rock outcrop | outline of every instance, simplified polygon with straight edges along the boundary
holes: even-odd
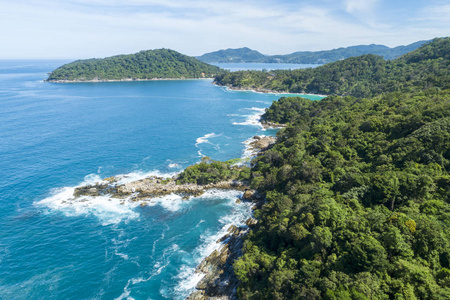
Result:
[[[268,121],[264,120],[261,120],[261,122],[262,126],[266,129],[277,128],[283,128],[288,126],[285,124],[281,124]]]
[[[85,196],[99,196],[106,195],[126,201],[140,201],[143,207],[153,198],[173,194],[179,195],[186,199],[192,196],[199,196],[209,189],[230,189],[243,191],[242,198],[236,200],[236,204],[242,201],[255,202],[253,209],[260,208],[264,200],[264,196],[256,191],[249,188],[247,181],[229,180],[204,185],[189,183],[180,184],[177,180],[178,176],[167,178],[152,176],[143,179],[129,182],[123,182],[121,177],[109,177],[98,183],[74,188],[74,201],[88,201]],[[236,299],[236,292],[238,281],[234,273],[233,266],[235,260],[242,255],[243,239],[257,224],[257,220],[249,217],[244,226],[239,227],[232,225],[228,230],[227,234],[217,241],[221,246],[202,261],[198,266],[195,272],[204,274],[204,276],[196,286],[196,290],[188,298],[189,300],[222,299]],[[276,141],[275,137],[255,136],[249,144],[256,155],[270,149]]]
[[[97,184],[77,187],[74,192],[74,197],[108,195],[115,198],[125,198],[131,196],[131,200],[135,201],[159,197],[171,194],[175,194],[180,195],[186,199],[193,196],[201,196],[206,190],[213,189],[228,189],[241,190],[243,191],[248,188],[247,183],[243,181],[235,180],[222,181],[205,185],[193,184],[177,184],[176,178],[165,179],[160,177],[153,176],[144,179],[122,184],[116,184],[116,180],[109,179]]]
[[[248,149],[250,156],[254,157],[260,155],[264,154],[265,152],[271,148],[272,148],[276,141],[276,137],[270,136],[254,136],[254,137],[246,141],[247,146],[248,144]]]
[[[224,299],[236,299],[236,292],[238,281],[234,273],[233,264],[236,259],[242,255],[243,237],[250,231],[249,227],[239,227],[232,225],[228,230],[227,234],[219,240],[224,245],[218,250],[216,250],[212,253],[199,264],[195,272],[205,274],[202,280],[197,284],[196,289],[187,299],[189,300]]]

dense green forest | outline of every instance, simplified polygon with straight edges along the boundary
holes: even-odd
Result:
[[[259,88],[296,93],[313,93],[329,95],[349,95],[357,97],[368,97],[377,95],[381,93],[398,91],[409,92],[423,89],[435,86],[441,88],[450,88],[450,72],[449,53],[450,38],[435,39],[435,40],[395,60],[387,61],[377,55],[365,55],[351,58],[314,68],[293,70],[251,71],[228,72],[219,74],[214,78],[216,84],[238,88],[258,89]]]
[[[319,51],[301,51],[283,55],[265,55],[255,50],[250,49],[246,47],[242,48],[221,50],[207,53],[197,57],[200,60],[209,63],[228,63],[232,62],[237,63],[286,63],[309,64],[322,64],[336,61],[355,56],[367,54],[373,54],[382,56],[386,59],[393,59],[416,49],[428,41],[420,41],[409,45],[403,46],[399,46],[392,48],[382,45],[362,45]]]
[[[247,237],[244,243],[244,254],[234,263],[235,273],[239,280],[238,297],[243,299],[450,299],[450,93],[448,75],[450,48],[449,39],[439,39],[391,64],[372,56],[359,60],[365,68],[357,68],[363,77],[375,69],[390,69],[390,85],[385,86],[387,91],[375,89],[370,75],[365,82],[376,97],[330,96],[320,101],[314,101],[298,97],[282,98],[272,104],[263,117],[270,122],[287,123],[288,127],[279,131],[276,146],[252,161],[251,186],[267,196],[261,208],[255,211],[255,216],[259,221],[256,227]]]
[[[212,77],[220,72],[219,68],[205,63],[193,58],[168,49],[142,51],[135,54],[114,56],[102,59],[95,59],[79,60],[62,66],[52,72],[47,79],[48,81],[71,80],[82,81],[101,80],[140,79],[169,78],[193,78]]]

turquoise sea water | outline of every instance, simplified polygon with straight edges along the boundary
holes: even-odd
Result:
[[[231,91],[215,86],[208,80],[153,81],[141,82],[56,84],[43,82],[49,72],[66,61],[0,61],[0,229],[0,299],[184,299],[200,279],[193,271],[200,260],[221,245],[215,242],[231,224],[242,224],[251,214],[250,205],[234,203],[241,193],[230,191],[211,191],[200,197],[185,201],[176,196],[154,199],[149,206],[143,207],[108,197],[94,197],[85,202],[69,204],[74,187],[115,175],[124,175],[124,181],[141,178],[149,174],[171,175],[200,160],[204,154],[220,161],[245,156],[245,141],[257,134],[274,135],[274,130],[263,131],[257,122],[259,114],[281,95]]]

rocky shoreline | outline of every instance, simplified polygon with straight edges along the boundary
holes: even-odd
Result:
[[[243,192],[242,197],[235,202],[248,201],[255,203],[253,209],[260,207],[264,200],[264,196],[251,189],[246,181],[234,180],[226,180],[204,185],[189,183],[179,184],[178,175],[168,178],[153,176],[129,182],[123,182],[124,178],[119,176],[106,178],[94,184],[77,187],[74,189],[72,201],[89,201],[89,197],[102,196],[106,195],[113,198],[122,199],[124,205],[126,201],[138,201],[142,207],[148,204],[155,198],[173,194],[179,195],[184,199],[199,196],[211,189],[239,190]],[[226,235],[220,238],[216,243],[220,243],[220,248],[209,255],[197,267],[195,273],[204,275],[196,286],[196,290],[187,298],[191,300],[218,299],[236,299],[236,292],[238,281],[234,274],[233,267],[234,261],[242,255],[242,249],[244,238],[257,223],[256,219],[250,218],[244,223],[247,225],[238,227],[234,225],[230,226]],[[262,154],[274,145],[276,138],[269,136],[254,136],[248,144],[248,148],[254,156]]]
[[[262,88],[258,88],[240,87],[236,87],[232,85],[228,84],[229,85],[221,85],[219,84],[215,81],[211,82],[218,86],[224,87],[231,90],[240,91],[250,91],[260,93],[281,94],[302,95],[313,95],[317,96],[326,97],[326,95],[319,94],[315,93],[308,93],[304,92],[298,93],[299,92],[280,91]]]
[[[180,195],[185,199],[201,195],[209,189],[230,189],[243,191],[243,196],[235,201],[249,201],[255,203],[253,210],[261,206],[263,201],[263,196],[248,187],[248,182],[233,180],[204,185],[190,184],[177,184],[176,177],[166,178],[153,176],[144,179],[120,184],[120,178],[116,177],[105,178],[102,182],[75,188],[73,196],[75,201],[89,201],[84,197],[106,195],[126,201],[139,201],[141,206],[146,206],[154,198],[172,194]],[[196,286],[196,290],[186,299],[195,300],[218,299],[236,299],[236,294],[238,282],[233,270],[234,261],[241,256],[244,238],[257,223],[256,219],[250,218],[245,221],[246,226],[239,226],[231,225],[228,229],[227,234],[219,239],[220,248],[209,255],[197,266],[195,273],[204,275]]]
[[[102,181],[94,184],[76,187],[73,194],[75,199],[85,196],[99,196],[108,195],[114,198],[125,199],[132,201],[141,201],[143,206],[147,201],[151,201],[152,198],[160,197],[172,194],[180,195],[184,199],[191,197],[201,196],[206,191],[212,189],[228,189],[244,191],[249,190],[248,182],[237,180],[225,180],[213,183],[203,185],[192,183],[184,183],[180,184],[177,180],[178,176],[166,178],[155,176],[151,176],[146,178],[129,182],[121,183],[121,177],[112,177],[106,178]],[[276,137],[268,136],[254,136],[248,144],[248,150],[254,156],[260,155],[272,147],[276,141]]]
[[[260,120],[260,122],[265,129],[279,129],[287,127],[287,125],[285,124],[276,123],[264,120]]]
[[[238,281],[234,273],[233,267],[234,261],[243,254],[242,250],[243,246],[244,238],[257,223],[257,220],[253,218],[246,219],[246,226],[239,226],[231,225],[228,229],[227,234],[216,242],[222,244],[220,248],[212,253],[201,262],[196,268],[195,273],[199,273],[204,275],[202,279],[196,285],[196,290],[187,297],[187,300],[210,300],[214,299],[219,300],[232,300],[237,299],[236,293],[237,289]],[[255,209],[262,204],[263,196],[252,190],[247,190],[241,198],[245,201],[251,201],[255,203]]]
[[[235,180],[222,181],[205,185],[201,185],[192,183],[178,184],[176,177],[170,178],[151,176],[140,180],[120,184],[116,183],[121,179],[116,177],[105,178],[103,181],[92,185],[88,185],[75,188],[73,197],[78,198],[82,196],[97,196],[108,195],[114,198],[125,199],[132,201],[140,201],[141,205],[145,205],[146,201],[151,201],[152,198],[160,197],[172,194],[180,195],[183,199],[187,199],[191,197],[201,196],[206,191],[210,189],[229,189],[245,191],[248,187],[247,183],[243,181]]]
[[[261,88],[256,88],[240,87],[236,87],[232,85],[221,85],[219,84],[215,81],[212,83],[218,86],[224,87],[231,90],[240,91],[250,91],[260,93],[282,94],[286,94],[290,92],[287,91],[278,91],[269,89]]]

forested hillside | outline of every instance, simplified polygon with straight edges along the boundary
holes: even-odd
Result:
[[[349,95],[357,97],[368,97],[387,92],[399,91],[408,92],[433,87],[446,88],[450,87],[450,64],[448,59],[450,47],[450,38],[436,39],[420,48],[392,61],[386,61],[382,57],[373,55],[365,55],[351,58],[310,69],[263,71],[248,71],[228,72],[217,75],[214,81],[219,85],[228,86],[236,88],[259,89],[266,89],[276,91],[282,91],[294,93],[313,93],[329,95]]]
[[[361,45],[339,48],[330,50],[314,51],[300,51],[284,55],[264,55],[257,51],[248,48],[228,49],[207,53],[197,57],[200,60],[209,63],[284,63],[307,64],[321,64],[333,62],[351,57],[369,54],[379,55],[386,59],[394,59],[402,55],[418,48],[428,41],[419,41],[409,45],[390,48],[386,46],[373,44],[369,45]]]
[[[442,39],[403,57],[393,65],[399,69],[390,71],[391,83],[398,91],[386,93],[381,90],[370,89],[376,96],[368,98],[345,96],[330,96],[320,101],[314,101],[297,97],[280,99],[271,106],[263,117],[268,121],[289,124],[287,128],[279,131],[277,145],[253,161],[251,185],[266,195],[266,201],[255,214],[259,221],[244,243],[244,255],[234,263],[235,273],[239,279],[238,296],[242,299],[450,299],[450,94],[447,69],[450,51],[448,39]],[[361,68],[355,76],[365,76],[363,71],[381,67],[379,58],[369,58],[365,69]],[[378,86],[367,76],[366,87]],[[395,73],[399,79],[398,85],[394,79]],[[393,67],[384,63],[384,69]]]
[[[220,72],[219,68],[202,62],[192,57],[187,56],[169,49],[160,49],[156,50],[150,50],[128,55],[121,55],[100,59],[79,60],[62,66],[52,72],[48,77],[48,81],[63,81],[61,80],[74,81],[109,80],[134,79],[174,78],[193,78],[212,77]]]
[[[201,61],[209,63],[231,63],[252,62],[264,62],[267,57],[259,52],[255,50],[250,49],[246,47],[242,47],[244,48],[219,50],[214,52],[207,53],[197,57]]]

